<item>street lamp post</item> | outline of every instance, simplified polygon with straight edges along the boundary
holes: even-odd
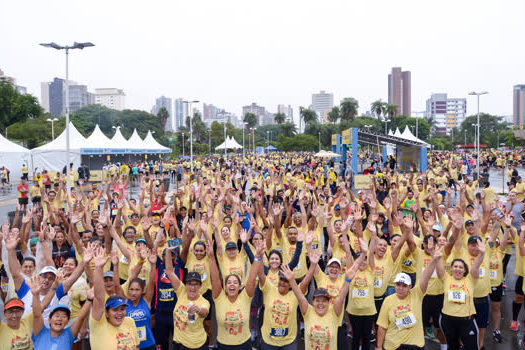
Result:
[[[464,130],[464,143],[466,146],[466,140],[467,130]]]
[[[69,155],[70,151],[70,147],[69,116],[69,71],[68,63],[69,51],[71,49],[83,49],[87,47],[92,47],[95,45],[90,42],[86,42],[80,43],[74,42],[73,46],[62,46],[52,42],[50,43],[41,43],[40,46],[52,48],[58,50],[64,50],[66,57],[66,68],[65,91],[66,132],[66,170],[67,192],[69,198],[71,191],[70,163]]]
[[[182,131],[182,148],[183,158],[185,154],[184,149],[184,135],[185,135]]]
[[[321,150],[321,132],[318,132],[319,149],[319,153]]]
[[[269,151],[269,136],[270,132],[271,131],[267,130],[267,148]]]
[[[192,103],[197,103],[200,101],[196,100],[191,101],[185,100],[183,102],[188,104],[188,109],[190,120],[190,169],[192,173],[193,171],[193,143],[192,145],[193,139],[193,133],[192,122],[193,114],[191,109]]]
[[[489,93],[487,91],[477,92],[471,91],[469,94],[477,97],[477,166],[478,180],[479,180],[480,174],[480,122],[480,112],[479,107],[480,95],[484,95]],[[478,189],[479,187],[479,181],[478,182]]]
[[[224,123],[224,141],[225,139],[224,144],[224,155],[226,159],[227,157],[227,150],[226,143],[227,139],[226,130],[226,123]]]
[[[56,118],[51,118],[53,119],[48,118],[47,121],[50,122],[51,122],[52,126],[52,140],[56,139],[55,138],[54,133],[54,122],[59,120]]]
[[[385,135],[389,134],[388,133],[388,123],[392,121],[389,120],[385,120]]]
[[[245,152],[245,127],[247,123],[243,122],[242,121],[243,141],[243,153],[242,158],[243,156],[243,160],[244,162]]]

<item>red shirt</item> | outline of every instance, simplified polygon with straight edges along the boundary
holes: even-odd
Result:
[[[17,189],[19,193],[19,198],[28,198],[28,185],[20,185],[22,184],[18,185]]]

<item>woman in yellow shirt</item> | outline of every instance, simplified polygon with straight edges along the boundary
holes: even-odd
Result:
[[[330,294],[326,289],[322,288],[317,289],[313,294],[312,306],[310,305],[294,279],[294,272],[285,265],[282,268],[284,274],[288,280],[295,295],[298,301],[300,310],[305,322],[305,350],[315,350],[319,349],[328,350],[338,350],[338,344],[337,338],[338,332],[339,320],[343,312],[344,304],[349,287],[349,285],[354,277],[362,260],[364,260],[364,255],[355,260],[352,266],[347,269],[345,275],[345,281],[332,305]]]
[[[409,275],[402,272],[397,274],[394,280],[395,288],[396,292],[385,299],[383,304],[377,321],[378,329],[376,347],[378,349],[392,350],[408,346],[415,349],[423,349],[425,342],[423,329],[422,306],[422,301],[427,289],[430,278],[436,267],[437,261],[440,261],[442,257],[442,248],[433,250],[432,260],[426,267],[419,281],[419,285],[411,288],[412,281]],[[444,274],[444,269],[441,264],[437,269],[441,269]]]
[[[215,313],[218,331],[217,338],[218,349],[232,349],[232,347],[238,350],[251,350],[250,314],[251,302],[254,295],[258,270],[262,267],[262,261],[264,254],[264,245],[262,241],[257,247],[256,253],[253,264],[244,289],[241,290],[242,286],[241,280],[239,276],[235,274],[229,274],[225,279],[225,284],[223,289],[218,267],[214,257],[213,244],[208,240],[207,250],[210,262],[210,270],[212,290],[212,295],[215,302]]]
[[[478,241],[477,246],[479,253],[472,265],[470,275],[467,263],[462,259],[454,259],[451,264],[451,275],[445,275],[444,270],[439,268],[439,266],[442,262],[438,261],[438,277],[444,281],[444,303],[440,323],[440,327],[445,335],[449,350],[460,350],[460,340],[465,349],[478,349],[478,328],[475,320],[472,316],[476,314],[474,302],[474,280],[480,278],[480,267],[483,261],[485,253],[485,246],[482,242]]]

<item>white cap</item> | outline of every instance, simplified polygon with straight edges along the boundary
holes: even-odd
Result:
[[[402,272],[397,274],[394,280],[394,283],[400,282],[410,286],[412,284],[410,276],[407,274]]]
[[[39,274],[52,273],[56,276],[57,275],[57,271],[55,267],[49,266],[45,266],[40,272]]]
[[[337,258],[332,258],[328,261],[327,266],[331,265],[334,262],[338,263],[341,268],[341,264],[342,265],[340,260]]]
[[[432,227],[432,229],[440,232],[441,233],[442,233],[440,225],[436,224]]]

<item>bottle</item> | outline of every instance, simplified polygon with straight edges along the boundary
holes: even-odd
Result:
[[[188,312],[188,317],[189,323],[194,323],[195,321],[195,313],[192,313]],[[193,308],[191,307],[195,304],[192,302],[191,301],[188,305],[188,309]]]

